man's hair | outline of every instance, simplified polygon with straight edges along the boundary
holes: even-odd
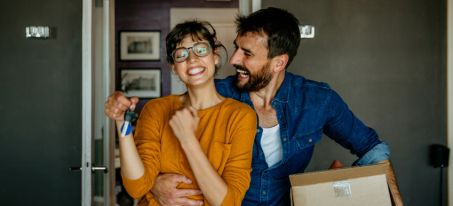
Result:
[[[190,35],[194,41],[201,40],[207,40],[213,51],[220,47],[224,48],[220,41],[217,40],[216,31],[210,23],[205,21],[191,20],[192,21],[187,21],[176,25],[170,32],[166,37],[166,51],[167,55],[166,59],[169,64],[174,64],[174,60],[172,56],[173,51],[177,48],[178,43],[179,43],[188,35]],[[218,69],[219,65],[216,65],[216,70]]]
[[[289,56],[287,68],[296,55],[300,42],[300,38],[299,21],[294,15],[285,10],[277,8],[270,7],[268,8],[259,10],[247,16],[238,16],[236,20],[238,37],[250,32],[266,34],[268,37],[268,58],[272,58],[279,55],[286,54]]]

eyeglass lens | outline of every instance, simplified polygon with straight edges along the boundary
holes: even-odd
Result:
[[[190,53],[189,49],[191,49],[195,55],[199,57],[203,57],[209,54],[210,48],[209,44],[208,44],[204,42],[198,42],[191,47],[187,48],[182,47],[178,48],[174,51],[173,56],[174,61],[179,63],[184,61],[189,57],[189,53]]]

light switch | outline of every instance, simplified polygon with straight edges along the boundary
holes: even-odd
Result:
[[[301,36],[301,38],[314,38],[315,34],[315,27],[311,25],[299,25],[300,32]]]
[[[41,39],[46,39],[50,37],[50,31],[49,26],[30,26],[26,27],[26,38]]]

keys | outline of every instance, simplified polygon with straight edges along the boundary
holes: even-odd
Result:
[[[136,114],[133,110],[129,109],[129,110],[125,112],[124,117],[125,121],[132,122],[136,120]]]
[[[137,119],[137,115],[134,111],[134,109],[136,108],[132,107],[126,111],[124,115],[124,119],[125,121],[123,124],[121,128],[121,136],[124,137],[125,137],[131,134],[132,130],[132,126],[131,123]]]

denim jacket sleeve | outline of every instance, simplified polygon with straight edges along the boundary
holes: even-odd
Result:
[[[380,140],[375,130],[367,126],[355,116],[342,99],[335,91],[331,90],[330,98],[327,105],[328,116],[326,124],[324,128],[324,133],[342,146],[349,149],[351,152],[360,158],[354,163],[358,165],[372,164],[389,158],[390,151],[389,146]]]
[[[390,156],[390,148],[388,144],[384,142],[382,142],[374,147],[369,151],[361,158],[357,160],[352,164],[355,166],[360,166],[364,165],[375,164],[379,162],[384,160],[388,160]]]

